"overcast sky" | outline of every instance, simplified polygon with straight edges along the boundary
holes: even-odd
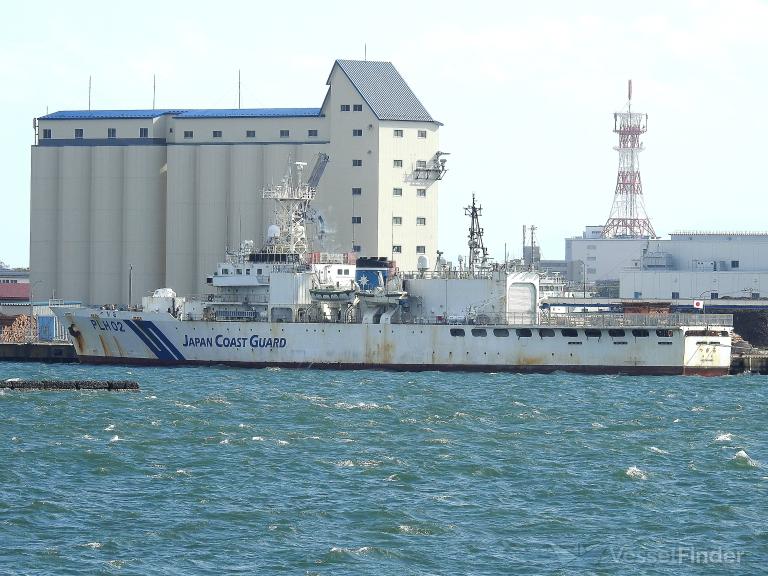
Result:
[[[612,115],[626,104],[626,79],[633,79],[633,109],[650,114],[640,162],[647,210],[658,235],[681,230],[765,230],[768,121],[763,110],[768,99],[768,3],[755,0],[631,2],[553,1],[519,2],[212,2],[39,2],[5,4],[0,26],[1,108],[6,137],[2,142],[3,173],[0,259],[15,267],[28,265],[30,162],[33,118],[56,110],[87,109],[89,74],[93,77],[92,108],[152,108],[152,74],[157,74],[157,107],[224,108],[237,107],[237,70],[242,70],[242,107],[320,107],[326,90],[325,82],[335,58],[362,59],[366,43],[368,59],[392,61],[432,116],[445,124],[440,130],[440,149],[450,152],[447,175],[440,186],[440,247],[451,261],[465,251],[467,221],[462,212],[474,191],[484,209],[482,222],[491,253],[501,259],[505,242],[512,256],[520,256],[522,224],[536,224],[544,258],[563,258],[565,237],[580,235],[585,225],[603,225],[611,209],[617,168]]]

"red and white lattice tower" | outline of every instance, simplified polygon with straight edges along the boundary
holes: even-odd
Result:
[[[644,149],[639,137],[647,131],[647,114],[631,112],[632,83],[629,79],[627,111],[614,114],[614,132],[619,135],[619,145],[615,148],[619,153],[619,165],[614,200],[610,215],[603,228],[602,237],[607,238],[657,238],[655,232],[645,210],[639,166],[639,153]]]

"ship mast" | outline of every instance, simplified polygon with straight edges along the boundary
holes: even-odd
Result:
[[[303,172],[308,163],[302,162],[289,163],[287,171],[280,184],[268,187],[263,190],[263,198],[275,200],[275,223],[270,229],[264,251],[268,253],[279,254],[298,254],[301,258],[308,252],[308,245],[305,224],[308,217],[309,207],[316,195],[318,181],[327,161],[327,156],[323,154],[318,160],[308,182],[303,182]]]
[[[470,273],[474,273],[486,264],[488,252],[483,243],[483,230],[480,226],[479,221],[479,217],[482,212],[482,207],[476,205],[474,192],[471,206],[465,207],[465,215],[469,216],[471,221],[469,230],[468,241],[469,254],[468,265],[468,269]]]

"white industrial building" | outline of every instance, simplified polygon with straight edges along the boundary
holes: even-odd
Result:
[[[147,292],[166,285],[183,294],[199,294],[205,290],[205,278],[224,256],[225,247],[234,248],[243,240],[254,239],[259,246],[272,219],[272,205],[262,198],[262,189],[280,182],[291,160],[312,163],[322,152],[330,159],[318,186],[313,237],[315,250],[392,257],[402,269],[415,269],[418,256],[437,252],[437,183],[444,171],[438,144],[439,123],[432,118],[390,62],[337,60],[327,81],[328,91],[320,108],[289,109],[61,111],[36,120],[36,143],[32,147],[30,268],[36,294],[97,304],[128,302],[131,280],[131,304],[137,304]]]
[[[599,237],[598,227],[588,227],[582,238],[566,238],[566,257],[570,271],[578,279],[586,270],[588,282],[619,280],[619,296],[623,298],[662,299],[672,300],[685,299],[719,299],[764,298],[768,296],[768,233],[708,232],[682,232],[671,234],[669,239],[608,239]]]

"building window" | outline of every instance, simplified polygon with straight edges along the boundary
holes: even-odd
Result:
[[[402,223],[402,217],[398,216],[393,216],[392,221],[393,225],[401,225]]]
[[[117,132],[116,128],[108,128],[107,131],[107,138],[109,139],[113,139],[117,137]]]
[[[360,159],[353,159],[352,162],[353,167],[361,167],[362,165],[362,160]]]
[[[401,197],[402,195],[402,188],[393,188],[393,196],[397,197]]]
[[[680,298],[680,295],[678,291],[673,291],[672,294],[671,298],[674,300],[676,300]]]
[[[350,111],[350,105],[348,104],[342,104],[340,107],[341,112],[346,112]]]
[[[356,104],[354,105],[353,106],[353,111],[357,112],[361,112],[362,110],[362,104]]]
[[[418,226],[422,226],[426,225],[426,218],[424,217],[417,217],[416,219],[416,223]]]
[[[418,188],[417,191],[417,197],[423,198],[426,197],[426,189],[424,188]]]
[[[737,260],[732,260],[731,263],[731,267],[732,269],[736,269],[739,268],[739,261]]]
[[[288,130],[280,130],[280,137],[283,138],[288,138],[290,134],[290,131]]]
[[[393,245],[392,250],[393,253],[401,253],[402,251],[402,246],[400,245]]]
[[[713,299],[718,299],[719,297],[719,293],[717,292],[711,292],[710,294],[710,298]]]
[[[141,138],[148,138],[149,136],[149,129],[147,128],[140,128],[139,133],[140,131],[139,136]]]
[[[416,253],[419,254],[425,254],[426,252],[426,247],[422,245],[418,245],[420,246],[416,246]]]
[[[256,131],[254,130],[247,130],[246,133],[246,138],[255,138],[256,135]]]
[[[193,131],[189,130],[188,131],[184,131],[184,137],[185,139],[189,139],[193,138]]]
[[[354,251],[352,252],[360,253],[361,251],[361,246],[359,245],[353,245],[352,250]]]
[[[83,139],[84,135],[83,129],[79,128],[75,128],[77,129],[74,129],[74,138],[77,139]]]
[[[52,133],[51,129],[43,129],[42,139],[50,139],[52,136],[51,131]]]
[[[310,129],[309,131],[308,129],[308,137],[317,137],[318,135],[318,130],[314,129]]]
[[[355,196],[360,196],[362,192],[362,189],[358,187],[354,187],[356,188],[352,188],[352,195]]]
[[[362,129],[353,129],[352,134],[353,137],[361,137],[363,132]]]
[[[426,168],[426,161],[422,160],[420,160],[416,162],[416,167],[419,168]]]
[[[361,224],[361,216],[352,216],[352,224]]]
[[[418,130],[418,138],[426,138],[427,136],[427,131],[425,130]]]
[[[403,136],[403,130],[401,129],[395,129],[394,132],[394,137],[398,138],[402,138]]]
[[[218,130],[214,130],[213,132],[212,130],[212,137],[215,138],[222,138],[222,131]]]
[[[403,161],[401,160],[394,160],[393,163],[393,167],[396,168],[402,168],[403,165]]]
[[[642,292],[636,291],[635,290],[633,297],[634,299],[638,299],[642,297]]]

